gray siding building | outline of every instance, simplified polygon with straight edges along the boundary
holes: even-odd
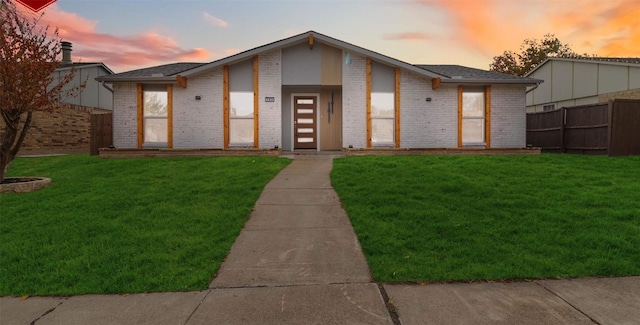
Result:
[[[593,58],[577,59],[549,58],[525,76],[545,81],[538,86],[530,88],[527,93],[526,101],[527,105],[527,112],[538,112],[573,106],[597,103],[617,98],[624,99],[640,99],[640,58]]]

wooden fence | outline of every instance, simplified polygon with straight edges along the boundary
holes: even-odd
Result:
[[[640,155],[640,100],[627,100],[617,99],[608,103],[568,107],[552,111],[527,114],[527,146],[542,148],[542,152],[570,153],[617,156],[624,155]]]
[[[92,114],[90,120],[91,127],[90,142],[90,155],[99,155],[99,148],[106,148],[112,145],[112,113],[106,113],[104,114]]]

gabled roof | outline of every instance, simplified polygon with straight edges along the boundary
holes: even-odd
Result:
[[[407,69],[426,76],[430,78],[436,78],[441,76],[430,72],[424,71],[410,64],[364,48],[336,39],[314,31],[310,31],[245,51],[229,57],[218,60],[191,70],[184,73],[183,76],[187,77],[205,70],[244,60],[258,54],[288,47],[297,44],[309,41],[310,34],[315,42],[323,43],[338,48],[349,51],[369,57],[374,60],[390,65]]]
[[[532,74],[541,67],[550,61],[558,61],[575,62],[595,64],[602,64],[624,66],[640,67],[640,57],[630,57],[626,58],[622,57],[594,57],[572,58],[557,58],[554,57],[546,59],[532,70],[525,75],[526,77]]]
[[[350,52],[368,57],[375,61],[414,72],[430,79],[440,78],[443,83],[501,83],[536,84],[542,81],[534,79],[518,77],[459,66],[433,66],[427,65],[417,66],[328,36],[314,31],[310,31],[258,47],[224,58],[206,64],[190,63],[179,63],[136,70],[114,75],[97,77],[98,81],[119,82],[175,82],[178,74],[184,77],[192,76],[208,70],[235,63],[248,59],[259,54],[276,50],[307,42],[312,38],[313,42],[324,44]],[[464,73],[449,75],[447,73],[454,70]]]
[[[444,83],[452,83],[459,82],[463,79],[465,83],[476,83],[480,84],[495,83],[509,83],[532,84],[539,83],[539,80],[530,78],[524,78],[517,76],[497,72],[493,71],[489,71],[457,65],[415,65],[418,67],[439,74],[443,76],[442,81]]]
[[[75,62],[71,64],[63,64],[59,66],[56,70],[57,71],[69,70],[73,68],[78,69],[88,68],[95,67],[101,67],[105,70],[110,74],[113,75],[114,73],[111,69],[107,67],[104,63],[100,62]]]

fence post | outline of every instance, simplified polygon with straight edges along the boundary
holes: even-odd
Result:
[[[607,124],[608,122],[607,131],[607,156],[611,156],[612,146],[612,135],[614,130],[613,129],[613,117],[615,104],[614,100],[609,100],[608,105],[608,119]]]
[[[561,110],[561,130],[560,143],[561,141],[560,149],[560,153],[565,153],[565,134],[566,114],[566,107],[562,107]]]

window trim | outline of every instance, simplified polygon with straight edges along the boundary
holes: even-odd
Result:
[[[248,147],[259,148],[259,85],[259,55],[254,55],[252,59],[253,73],[252,79],[253,97],[253,118],[254,135],[252,143],[230,143],[230,122],[232,118],[230,117],[230,80],[229,65],[225,64],[223,67],[223,146],[225,149],[231,147]]]
[[[255,107],[255,93],[253,92],[240,91],[236,92],[230,91],[229,94],[229,144],[228,142],[229,147],[250,147],[254,146],[255,140],[255,114],[256,116]],[[240,120],[251,120],[252,122],[251,126],[253,133],[252,140],[244,142],[233,142],[232,136],[233,132],[232,121],[238,121]],[[232,99],[234,93],[243,93],[248,99],[250,95],[251,100],[244,104],[251,105],[252,110],[250,114],[246,115],[238,116],[232,116],[231,112],[232,104],[233,106]]]
[[[394,109],[394,115],[388,119],[394,119],[393,126],[394,129],[392,134],[393,138],[393,141],[389,143],[378,143],[374,144],[372,140],[372,122],[374,118],[372,116],[372,97],[371,99],[372,91],[372,61],[370,57],[366,57],[366,71],[365,69],[366,82],[366,148],[371,148],[374,146],[383,147],[387,147],[391,146],[396,148],[400,148],[400,68],[394,68],[394,99],[393,103]]]
[[[475,89],[475,91],[471,90],[467,90],[467,92],[481,92],[484,94],[484,112],[482,117],[464,117],[463,110],[464,85],[458,85],[458,148],[461,148],[465,146],[473,146],[482,145],[486,148],[491,148],[491,85],[482,86],[482,91],[477,87],[468,87],[471,89]],[[469,120],[474,119],[483,119],[484,121],[482,128],[483,132],[483,143],[463,143],[463,120]]]
[[[377,92],[373,92],[370,94],[371,100],[371,119],[370,123],[371,133],[371,147],[386,147],[395,146],[396,142],[396,114],[395,103],[396,97],[394,93]],[[374,116],[373,112],[374,102],[374,94],[388,94],[392,95],[391,105],[393,108],[393,113],[389,116]],[[391,121],[391,126],[393,129],[391,133],[391,141],[382,142],[378,142],[374,141],[374,130],[373,128],[374,120],[384,120]]]
[[[160,85],[157,91],[164,91],[167,95],[167,114],[166,118],[167,122],[167,142],[148,142],[144,140],[145,128],[145,121],[147,118],[158,119],[165,119],[165,117],[145,117],[144,112],[144,84],[138,83],[136,85],[137,99],[137,148],[142,149],[145,147],[160,147],[173,148],[173,84]],[[161,90],[162,85],[166,87],[166,90]],[[150,84],[147,86],[155,86],[157,85]]]

